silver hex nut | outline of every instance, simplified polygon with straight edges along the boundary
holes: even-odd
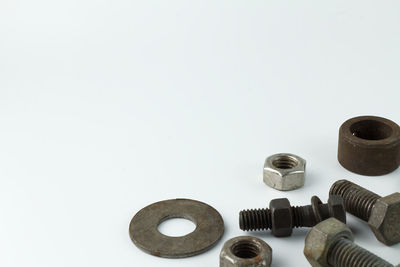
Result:
[[[249,236],[240,236],[231,239],[226,242],[223,247],[220,254],[220,267],[270,267],[272,260],[272,250],[270,246],[266,243],[260,239],[255,237]]]
[[[263,173],[263,179],[264,183],[273,188],[278,190],[285,191],[294,190],[303,186],[305,182],[306,161],[302,158],[296,155],[287,153],[280,153],[268,157],[265,161]]]

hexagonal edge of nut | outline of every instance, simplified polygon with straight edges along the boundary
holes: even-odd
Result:
[[[247,266],[262,267],[270,267],[272,260],[272,249],[267,243],[260,239],[255,237],[249,236],[239,236],[226,241],[221,251],[220,256],[220,267],[243,267]],[[237,255],[234,255],[238,253],[253,253],[258,255],[252,257],[241,257]]]
[[[302,187],[305,183],[306,161],[302,158],[296,155],[287,153],[278,153],[280,154],[275,154],[269,157],[265,160],[263,172],[263,180],[265,184],[275,189],[282,191],[288,191],[297,189]],[[286,168],[281,168],[282,164]],[[278,167],[276,164],[278,161]],[[297,165],[293,165],[294,162]]]
[[[327,260],[328,252],[332,244],[339,238],[343,237],[354,241],[353,235],[349,227],[345,224],[334,218],[330,218],[313,227],[309,232],[306,237],[305,241],[304,254],[307,259],[312,266],[316,267],[320,267],[329,266]]]
[[[386,245],[390,246],[395,244],[400,243],[400,224],[398,223],[400,220],[400,193],[394,193],[390,195],[379,199],[378,199],[374,205],[372,209],[371,214],[369,218],[368,224],[378,240]]]

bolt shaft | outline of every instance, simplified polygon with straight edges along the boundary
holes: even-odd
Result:
[[[357,266],[368,267],[373,267],[377,266],[382,267],[393,267],[393,265],[361,247],[354,243],[350,240],[345,238],[340,238],[334,243],[330,249],[328,256],[328,262],[331,266],[338,267],[353,267]]]
[[[241,211],[239,215],[239,219],[240,229],[247,231],[256,231],[272,229],[272,224],[271,211],[268,209],[253,209],[249,210],[245,210]]]
[[[247,231],[255,231],[272,229],[272,224],[271,211],[267,208],[265,209],[257,209],[245,210],[241,211],[239,215],[239,219],[240,229]],[[304,227],[311,227],[318,223],[319,221],[315,215],[311,205],[301,206],[291,207],[292,211],[292,222],[293,228]],[[328,205],[326,204],[320,204],[319,212],[320,212],[319,216],[325,218],[329,218]]]
[[[330,190],[330,195],[339,195],[343,197],[345,207],[347,212],[352,214],[367,222],[371,214],[372,209],[376,201],[382,197],[358,185],[346,180],[339,180],[333,184]]]

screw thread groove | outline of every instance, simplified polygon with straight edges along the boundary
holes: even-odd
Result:
[[[328,263],[333,266],[342,267],[351,267],[355,266],[362,267],[393,267],[393,265],[372,253],[360,247],[354,243],[350,240],[344,238],[340,238],[332,247],[328,253]]]
[[[330,195],[339,195],[343,197],[346,211],[352,214],[365,221],[368,221],[373,207],[376,201],[382,197],[364,188],[349,181],[345,180],[339,180],[333,184],[330,190]]]
[[[245,231],[252,231],[263,230],[272,229],[272,226],[271,213],[269,209],[253,209],[249,210],[244,210],[240,212],[239,217],[239,221],[240,229],[244,230]]]
[[[308,214],[305,209],[307,207],[295,206],[293,207],[292,208],[292,215],[293,213],[292,220],[293,229],[294,227],[298,228],[301,227],[306,226],[305,222],[309,219],[308,216],[309,212]]]

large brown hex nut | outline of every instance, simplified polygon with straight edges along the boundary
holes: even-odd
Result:
[[[338,158],[341,165],[350,171],[358,174],[372,176],[383,175],[391,172],[398,168],[400,164],[400,127],[394,122],[384,118],[372,116],[363,116],[350,119],[343,123],[339,131]]]
[[[247,236],[241,236],[229,240],[225,243],[221,251],[220,256],[220,267],[270,267],[272,260],[272,250],[270,246],[262,240],[255,237]]]

